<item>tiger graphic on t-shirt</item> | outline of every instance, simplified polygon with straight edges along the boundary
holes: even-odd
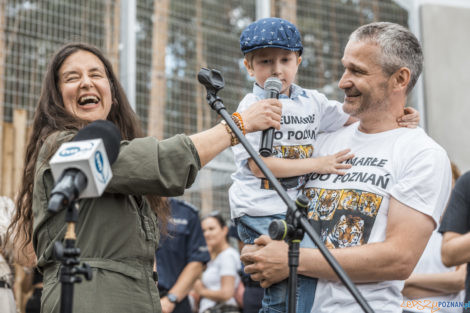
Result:
[[[320,220],[331,220],[334,214],[338,204],[338,201],[340,194],[338,190],[324,190],[321,194],[319,199],[319,203],[317,207],[317,210],[319,217]]]
[[[358,206],[359,212],[371,217],[375,217],[376,216],[381,203],[381,198],[376,195],[372,193],[367,193],[363,192],[361,196],[360,201]]]
[[[344,190],[341,198],[340,203],[342,209],[351,210],[356,210],[360,197],[360,193],[354,190]]]
[[[305,188],[304,193],[310,200],[308,207],[308,217],[316,231],[320,234],[325,245],[330,248],[340,248],[361,245],[368,241],[373,226],[383,199],[383,196],[357,189],[322,189],[313,187],[311,188]]]
[[[340,248],[351,247],[363,244],[362,237],[364,229],[364,222],[361,218],[357,216],[347,215],[342,215],[339,221],[328,235],[326,238],[325,245],[328,248]]]

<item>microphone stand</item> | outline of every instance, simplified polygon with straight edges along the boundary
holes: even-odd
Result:
[[[58,208],[66,206],[65,220],[67,224],[67,230],[64,238],[65,246],[59,241],[54,242],[54,258],[61,262],[60,278],[61,284],[61,300],[60,313],[73,313],[74,284],[82,282],[82,278],[77,275],[83,275],[88,281],[92,279],[92,271],[89,265],[85,263],[79,266],[80,262],[79,258],[80,254],[80,249],[75,247],[76,238],[75,227],[76,223],[78,220],[78,204],[75,200],[68,203],[65,200],[60,203],[54,203],[50,202],[48,211],[52,213],[58,212]],[[53,200],[54,196],[50,199]]]
[[[198,73],[198,81],[205,86],[207,93],[207,100],[212,109],[216,111],[226,122],[257,165],[287,206],[286,219],[283,232],[291,235],[286,237],[292,242],[292,252],[289,244],[289,258],[289,266],[291,271],[292,279],[290,276],[292,287],[289,293],[290,297],[289,302],[289,313],[295,313],[295,304],[298,258],[298,245],[300,241],[296,235],[297,229],[301,229],[298,234],[303,230],[309,235],[334,271],[358,303],[364,312],[369,313],[373,313],[372,309],[346,273],[324,245],[321,239],[310,224],[305,214],[301,212],[297,208],[279,182],[258,155],[232,119],[225,107],[221,98],[217,96],[217,92],[223,88],[225,84],[222,75],[218,70],[203,68]],[[301,203],[302,199],[297,202]]]
[[[298,225],[298,219],[295,214],[301,214],[306,216],[309,199],[304,195],[300,195],[295,202],[296,206],[296,210],[287,212],[285,221],[280,219],[272,221],[269,227],[269,235],[274,240],[284,240],[288,242],[288,264],[289,268],[288,289],[289,298],[288,299],[288,312],[296,312],[296,301],[291,300],[297,298],[297,280],[298,282],[297,268],[299,264],[299,251],[300,243],[304,236],[304,229]]]

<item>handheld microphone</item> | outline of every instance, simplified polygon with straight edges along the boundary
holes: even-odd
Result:
[[[52,191],[47,210],[54,213],[79,198],[100,197],[112,177],[111,165],[117,158],[119,151],[121,137],[119,129],[111,122],[102,120],[98,120],[91,123],[79,131],[72,141],[62,144],[49,162],[54,179],[56,183]]]
[[[274,128],[271,127],[263,131],[262,134],[259,151],[260,155],[264,157],[268,157],[272,155],[272,148],[273,142]],[[278,78],[274,77],[269,77],[265,82],[264,86],[264,90],[268,93],[267,98],[273,98],[278,99],[282,86],[282,82]]]

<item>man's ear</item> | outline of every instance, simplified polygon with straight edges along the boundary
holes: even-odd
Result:
[[[244,58],[244,62],[243,62],[247,70],[249,75],[252,77],[254,76],[254,72],[250,64],[246,58]]]
[[[301,64],[302,58],[303,57],[299,56],[297,62],[297,66],[299,66]]]
[[[411,72],[409,68],[405,67],[402,67],[393,74],[393,77],[394,89],[398,90],[402,90],[403,88],[406,92],[406,90],[410,81],[411,76]]]

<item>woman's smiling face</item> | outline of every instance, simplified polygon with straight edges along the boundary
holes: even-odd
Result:
[[[58,78],[59,76],[59,87],[65,108],[71,114],[81,119],[89,121],[93,121],[101,119],[105,121],[112,107],[112,97],[110,84],[106,72],[105,66],[97,56],[90,52],[84,50],[80,50],[67,57],[59,69]]]

